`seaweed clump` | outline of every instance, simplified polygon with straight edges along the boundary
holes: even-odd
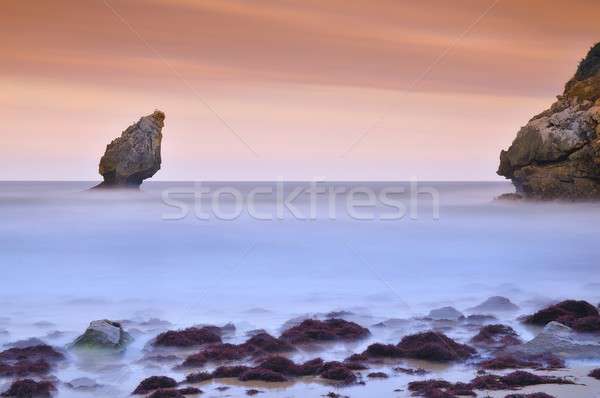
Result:
[[[356,341],[368,337],[370,334],[369,330],[353,322],[335,318],[322,321],[321,320],[309,319],[305,320],[301,323],[286,330],[281,334],[281,339],[294,345],[298,344],[317,343],[341,341]]]
[[[563,378],[548,376],[541,376],[522,371],[516,371],[504,376],[492,375],[485,375],[479,376],[467,383],[453,383],[443,380],[437,380],[433,379],[427,380],[410,382],[407,387],[414,395],[429,398],[455,398],[458,396],[478,396],[473,390],[510,390],[534,385],[551,384],[575,384],[571,381]],[[534,398],[546,398],[543,396],[539,396],[533,395]]]
[[[190,347],[212,343],[221,343],[221,336],[211,327],[204,327],[200,328],[196,327],[192,327],[181,330],[174,330],[163,332],[157,336],[154,342],[154,346],[179,347]]]
[[[259,357],[265,355],[290,352],[295,350],[295,348],[283,340],[276,338],[266,333],[260,333],[248,339],[245,343],[240,344],[218,343],[207,346],[201,351],[187,357],[182,364],[181,367],[185,368],[190,367],[200,367],[209,362],[219,362],[240,360],[252,356]]]
[[[555,321],[570,327],[577,331],[584,332],[596,332],[600,331],[600,315],[597,308],[591,304],[582,300],[578,301],[574,300],[566,300],[543,309],[525,318],[525,323],[541,326],[544,326],[551,321]]]
[[[600,380],[600,368],[598,368],[593,370],[587,375],[590,377]]]
[[[163,389],[172,388],[177,386],[177,382],[173,379],[169,377],[165,376],[153,376],[143,380],[135,389],[132,394],[137,394],[144,395],[158,389]]]
[[[541,370],[550,370],[564,368],[565,364],[564,360],[557,356],[550,353],[532,355],[516,354],[503,354],[496,356],[496,357],[479,363],[479,367],[482,369],[491,370],[514,369],[531,368]]]
[[[461,344],[448,337],[444,334],[438,332],[430,331],[407,336],[401,340],[397,347],[403,352],[403,356],[407,358],[411,358],[444,362],[468,359],[476,353],[475,349],[465,344]]]
[[[509,346],[521,344],[522,342],[519,338],[517,333],[512,327],[500,324],[490,324],[482,327],[477,335],[476,335],[471,339],[471,343],[475,345],[485,347],[497,349],[501,348],[505,348]]]
[[[150,398],[183,398],[187,395],[195,395],[200,394],[203,392],[197,388],[191,387],[181,389],[169,388],[162,388],[155,391],[147,397]]]
[[[43,398],[51,396],[56,389],[53,383],[49,381],[41,381],[37,382],[30,379],[21,379],[13,382],[7,391],[1,394],[1,396],[6,397],[26,398],[37,397]]]
[[[574,382],[566,379],[552,376],[542,376],[524,371],[515,371],[504,376],[492,375],[486,375],[478,376],[469,383],[474,389],[485,390],[501,390],[525,387],[534,385],[551,384],[575,384]]]

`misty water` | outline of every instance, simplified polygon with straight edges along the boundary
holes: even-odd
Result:
[[[319,356],[327,360],[341,360],[374,342],[397,343],[403,335],[432,328],[429,323],[413,319],[448,304],[464,312],[492,295],[504,295],[520,306],[520,312],[499,317],[501,322],[513,326],[526,341],[537,332],[518,323],[517,317],[564,298],[586,299],[596,305],[600,300],[600,275],[598,271],[600,219],[600,204],[538,203],[493,200],[499,195],[514,190],[509,183],[419,183],[420,187],[439,193],[439,210],[431,194],[418,194],[416,203],[411,203],[409,183],[320,183],[320,187],[363,188],[378,193],[388,187],[402,187],[406,191],[395,198],[409,209],[401,219],[384,219],[394,208],[379,203],[359,208],[360,218],[347,213],[345,194],[335,196],[336,209],[332,215],[330,196],[317,196],[313,216],[310,197],[301,193],[295,203],[306,217],[297,217],[285,208],[278,216],[276,198],[265,194],[256,196],[255,211],[276,215],[273,220],[256,219],[245,208],[235,219],[197,217],[198,202],[210,208],[209,200],[192,198],[199,184],[155,182],[145,183],[140,192],[89,192],[90,182],[1,182],[0,187],[0,262],[2,266],[0,298],[0,345],[35,337],[65,350],[69,359],[51,373],[59,380],[59,397],[127,397],[144,377],[167,374],[181,381],[189,371],[175,369],[176,363],[155,363],[142,360],[149,349],[147,343],[161,331],[201,324],[223,325],[232,321],[237,331],[226,342],[244,342],[248,331],[261,328],[278,337],[286,320],[306,316],[323,317],[330,311],[349,311],[344,317],[371,329],[372,338],[356,344],[335,344],[320,352],[299,352],[291,358],[300,361]],[[395,373],[383,367],[391,377],[384,380],[366,380],[366,385],[337,388],[320,379],[306,379],[286,384],[251,384],[228,380],[197,385],[209,396],[244,396],[247,388],[259,388],[265,397],[317,397],[332,391],[353,397],[410,396],[405,384],[420,377]],[[95,319],[125,320],[135,340],[122,356],[81,356],[65,349]],[[469,381],[477,371],[470,364],[437,365],[404,361],[405,366],[421,366],[434,371],[434,378]],[[254,188],[276,189],[276,183],[212,183],[201,185],[214,190],[232,186],[245,197]],[[63,384],[78,377],[91,377],[104,387],[93,391],[76,391]],[[478,329],[472,327],[449,327],[443,332],[465,343]],[[229,215],[236,212],[233,197],[224,197],[218,208]],[[372,326],[387,319],[410,319],[385,327]],[[284,195],[308,183],[286,183]],[[562,386],[565,396],[581,396],[570,386]],[[582,370],[595,363],[576,363],[571,367]],[[0,392],[7,388],[11,379],[0,379]],[[226,391],[215,390],[220,385],[230,386]],[[190,210],[181,218],[183,204]],[[156,318],[170,323],[146,322]],[[170,204],[163,199],[168,191]]]

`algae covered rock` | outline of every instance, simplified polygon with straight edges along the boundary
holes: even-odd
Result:
[[[108,320],[95,320],[97,321],[92,321],[86,331],[73,342],[72,347],[78,349],[104,349],[121,351],[125,349],[126,347],[133,339],[128,333],[124,331],[120,323]]]

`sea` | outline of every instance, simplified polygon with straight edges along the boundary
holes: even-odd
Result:
[[[421,319],[432,309],[451,306],[467,315],[468,309],[493,296],[507,297],[521,309],[516,313],[502,315],[498,321],[513,326],[525,341],[540,331],[525,327],[517,318],[565,298],[584,299],[597,305],[600,301],[600,203],[536,202],[497,199],[501,194],[515,191],[508,182],[377,182],[343,181],[279,182],[145,182],[139,190],[89,189],[98,183],[87,181],[0,181],[0,348],[39,340],[63,350],[68,358],[48,376],[56,379],[58,397],[127,397],[145,376],[166,375],[182,381],[188,372],[171,363],[154,363],[145,359],[152,351],[150,342],[161,331],[199,325],[235,324],[236,331],[226,342],[243,342],[252,330],[263,329],[276,337],[292,322],[307,318],[324,318],[333,311],[370,329],[372,337],[363,342],[334,344],[318,352],[300,351],[292,359],[299,361],[319,356],[327,360],[342,360],[373,342],[396,343],[405,335],[432,327]],[[263,397],[320,397],[330,392],[351,397],[408,397],[407,383],[420,377],[395,373],[389,365],[368,371],[385,371],[390,378],[372,380],[361,374],[364,384],[341,387],[320,379],[305,378],[284,383],[243,383],[236,380],[211,381],[197,385],[207,398],[243,396],[250,387],[260,390]],[[135,341],[121,355],[82,355],[72,352],[68,345],[95,319],[125,320]],[[427,377],[468,382],[476,373],[471,364],[406,363],[406,367],[423,367],[433,372]],[[571,386],[544,386],[530,391],[561,391],[562,396],[585,396],[580,393],[600,394],[600,385],[588,382],[584,390]],[[465,343],[477,330],[450,326],[443,332]],[[67,383],[78,378],[89,378],[99,385],[94,389],[76,389]],[[581,372],[596,363],[575,363],[572,372]],[[0,392],[7,388],[13,379],[0,377]]]

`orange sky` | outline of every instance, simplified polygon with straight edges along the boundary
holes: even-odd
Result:
[[[596,0],[382,0],[372,1],[336,0],[131,0],[39,1],[3,0],[0,18],[0,102],[2,109],[0,179],[99,179],[96,166],[106,144],[134,121],[158,107],[167,114],[163,145],[163,167],[154,179],[270,180],[275,179],[373,179],[494,180],[499,151],[510,144],[519,126],[551,103],[589,47],[600,40],[600,3]]]

